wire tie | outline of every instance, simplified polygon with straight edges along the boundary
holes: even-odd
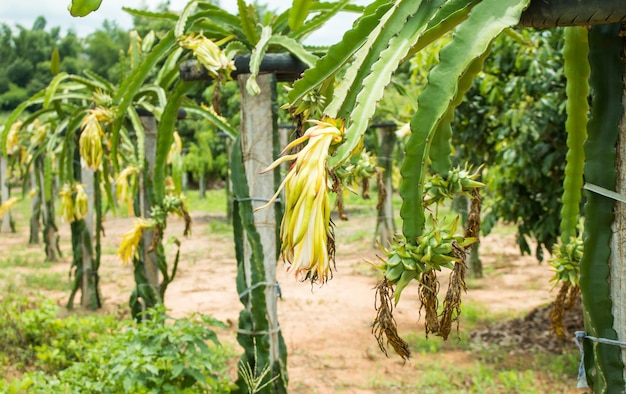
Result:
[[[581,353],[581,361],[579,367],[577,388],[588,388],[588,383],[587,385],[584,363],[584,349],[582,344],[582,340],[587,339],[598,343],[621,347],[626,349],[626,342],[604,338],[600,338],[592,336],[587,335],[585,331],[575,331],[575,341]]]
[[[249,201],[268,202],[272,201],[272,200],[267,198],[257,197],[252,197],[238,198],[236,197],[232,200],[239,202]],[[280,198],[277,198],[273,200],[273,202],[280,203],[282,203],[281,202]]]
[[[281,330],[280,326],[276,326],[276,327],[270,330],[258,331],[254,331],[242,329],[237,329],[237,332],[241,334],[253,336],[268,335],[277,333]]]
[[[279,297],[282,298],[279,283],[277,282],[273,282],[262,281],[250,286],[250,287],[239,293],[239,298],[241,299],[242,298],[253,290],[259,287],[264,286],[273,286],[277,288],[277,292]]]

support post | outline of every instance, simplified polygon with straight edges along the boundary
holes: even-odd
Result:
[[[378,166],[383,169],[383,180],[386,193],[384,201],[378,212],[375,235],[375,241],[378,241],[383,246],[387,247],[393,236],[396,230],[393,215],[392,197],[393,193],[392,178],[393,165],[392,167],[393,157],[393,151],[396,141],[395,129],[390,128],[380,128],[378,160]]]
[[[151,200],[151,190],[149,183],[153,177],[156,160],[157,136],[157,124],[155,116],[141,116],[140,119],[144,127],[145,135],[144,149],[147,167],[141,175],[140,188],[140,213],[146,218],[150,218]],[[159,270],[156,250],[151,250],[154,234],[154,230],[145,230],[142,237],[143,253],[144,273],[148,282],[152,288],[153,293],[157,298],[159,295]]]
[[[2,202],[6,202],[10,197],[8,179],[8,160],[5,156],[0,156],[0,196]],[[0,232],[7,233],[11,231],[11,224],[10,226],[11,216],[9,211],[2,218],[2,222]]]
[[[29,173],[29,180],[31,189],[37,190],[36,194],[31,197],[31,208],[30,227],[29,244],[38,244],[39,242],[40,220],[41,216],[42,200],[41,195],[36,177],[36,168],[32,168]],[[32,164],[35,167],[36,163]]]
[[[84,190],[88,197],[88,211],[87,215],[84,219],[84,237],[81,243],[82,253],[82,272],[81,295],[81,306],[86,309],[97,309],[97,302],[95,306],[92,301],[97,296],[92,292],[97,290],[94,285],[93,249],[94,241],[94,216],[95,178],[93,169],[81,167],[81,182],[84,186]]]
[[[274,161],[274,130],[276,130],[275,103],[276,79],[272,74],[259,75],[257,81],[262,92],[255,96],[249,95],[246,90],[246,83],[250,74],[238,75],[241,97],[241,147],[246,176],[253,208],[260,207],[274,195],[275,189],[274,172],[259,174]],[[265,294],[270,341],[269,356],[270,367],[276,364],[279,360],[279,327],[277,313],[277,287],[273,285],[276,281],[277,246],[275,210],[273,206],[254,212],[254,224],[260,237],[263,248],[265,275],[265,280],[269,285],[265,285]],[[247,241],[244,245],[244,257],[248,270],[252,253],[250,245]],[[246,275],[247,287],[251,288],[255,284],[250,281],[252,275]],[[252,308],[251,304],[246,308]]]
[[[611,241],[610,278],[611,289],[612,309],[614,319],[613,327],[617,334],[617,340],[626,342],[626,231],[626,203],[616,201],[614,210],[615,214],[614,220],[612,228],[613,234]],[[626,195],[626,87],[622,99],[622,104],[624,108],[624,112],[619,127],[619,134],[617,143],[616,162],[616,170],[617,174],[616,185],[616,192],[622,195]],[[623,45],[622,58],[624,62],[624,78],[626,78],[626,39],[622,36]],[[622,347],[622,361],[626,366],[626,349]],[[624,371],[624,379],[626,382],[626,368]],[[624,27],[621,32],[625,32]]]

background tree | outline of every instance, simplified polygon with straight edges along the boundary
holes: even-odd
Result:
[[[484,178],[488,186],[485,191],[483,232],[488,233],[498,219],[518,225],[517,241],[523,254],[531,253],[528,238],[537,239],[536,257],[543,260],[543,249],[551,250],[559,235],[562,185],[567,148],[566,141],[564,104],[566,100],[562,53],[563,29],[555,29],[540,31],[529,29],[501,36],[494,41],[490,55],[485,61],[483,70],[478,74],[464,100],[458,107],[453,124],[453,141],[458,155],[476,166],[485,164]]]

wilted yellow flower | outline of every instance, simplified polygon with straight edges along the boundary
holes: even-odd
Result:
[[[86,217],[88,213],[88,197],[86,193],[82,184],[76,184],[74,187],[76,193],[75,200],[75,207],[74,212],[76,220],[82,219]]]
[[[15,197],[11,197],[4,202],[0,205],[0,218],[2,218],[19,200],[19,199]]]
[[[297,279],[305,280],[309,279],[313,282],[324,283],[328,278],[331,268],[330,264],[334,259],[334,238],[330,220],[329,180],[326,164],[331,146],[340,143],[343,139],[343,121],[327,118],[320,121],[310,121],[316,125],[307,130],[302,137],[295,140],[286,147],[283,153],[307,140],[308,144],[298,153],[281,157],[264,171],[269,171],[286,161],[295,160],[279,189],[268,205],[276,199],[281,190],[285,188],[285,212],[281,226],[282,256],[287,265],[288,272],[294,272]]]
[[[59,193],[61,200],[61,215],[67,223],[72,223],[75,219],[75,210],[74,203],[72,198],[73,188],[68,184],[64,184]]]
[[[229,76],[230,74],[235,68],[233,61],[227,58],[223,52],[216,43],[200,34],[196,33],[192,33],[183,37],[180,42],[181,47],[191,50],[197,59],[208,71],[213,76],[217,76],[221,73]]]
[[[155,227],[155,222],[151,220],[147,220],[142,218],[137,218],[134,223],[133,229],[123,235],[121,243],[116,255],[120,256],[121,260],[124,265],[132,263],[134,257],[137,253],[138,247],[145,229],[151,229]]]
[[[32,132],[30,142],[33,145],[41,145],[44,143],[49,131],[50,125],[49,123],[42,124],[36,119],[32,124]]]
[[[174,139],[169,151],[167,161],[168,164],[171,164],[175,154],[182,154],[182,140],[178,132],[174,131],[173,135]]]
[[[76,184],[72,186],[68,184],[64,184],[59,193],[61,200],[61,215],[65,221],[70,223],[76,220],[80,220],[86,217],[88,212],[88,197],[82,184]]]
[[[139,169],[133,166],[129,166],[122,170],[118,176],[115,180],[115,189],[116,199],[119,203],[123,203],[128,202],[128,207],[129,215],[134,215],[133,208],[132,200],[133,196],[129,192],[129,178],[139,173]]]
[[[79,141],[80,154],[87,167],[97,171],[101,163],[103,154],[102,141],[104,134],[97,115],[94,110],[90,110],[86,116],[82,119],[81,126],[82,130]]]
[[[23,122],[18,121],[12,124],[7,135],[6,146],[6,150],[7,154],[11,154],[15,152],[19,149],[19,145],[18,130]]]

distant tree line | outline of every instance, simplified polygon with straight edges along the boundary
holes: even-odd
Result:
[[[4,23],[0,26],[0,110],[7,111],[13,109],[30,96],[48,85],[53,76],[51,69],[51,59],[56,50],[60,60],[60,71],[76,74],[82,74],[83,70],[90,70],[111,81],[118,81],[120,51],[125,51],[128,47],[128,32],[120,28],[113,22],[105,21],[100,29],[84,38],[78,37],[74,31],[69,30],[63,35],[60,27],[47,28],[47,21],[43,16],[39,16],[30,28],[18,25],[14,28]]]

